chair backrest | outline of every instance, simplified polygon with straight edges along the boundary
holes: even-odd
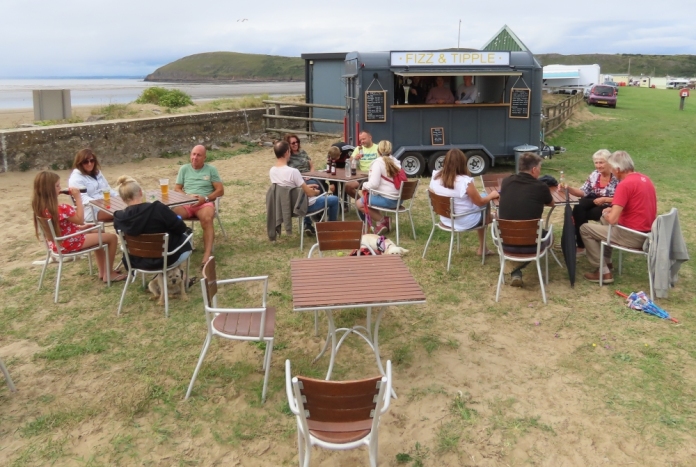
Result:
[[[345,250],[359,249],[361,245],[361,241],[363,225],[362,221],[336,221],[334,222],[319,222],[315,224],[317,239],[320,251]]]
[[[166,233],[156,233],[152,234],[143,234],[135,236],[124,234],[122,236],[128,254],[145,258],[158,258],[167,256],[168,239],[169,235]]]
[[[453,198],[440,195],[435,193],[430,190],[428,190],[431,207],[433,212],[438,215],[444,217],[451,218],[453,210]]]
[[[400,190],[400,198],[401,202],[414,198],[417,190],[418,185],[420,180],[416,179],[417,180],[408,180],[402,183]]]
[[[217,293],[217,286],[216,267],[214,257],[210,256],[208,261],[205,264],[202,272],[203,276],[203,288],[207,306],[215,306],[215,297]]]
[[[511,220],[497,219],[497,223],[501,240],[504,245],[509,246],[525,246],[536,245],[542,234],[541,219],[521,220]]]
[[[42,238],[43,238],[47,248],[49,248],[48,243],[49,240],[56,244],[57,251],[62,251],[62,246],[59,241],[55,241],[57,236],[51,219],[43,217],[37,216],[36,217],[39,226],[39,230]]]
[[[307,419],[319,422],[339,422],[343,423],[369,420],[373,418],[382,382],[382,376],[360,380],[346,381],[326,381],[300,376],[295,376],[301,384],[299,388],[303,398],[304,409],[309,412]]]

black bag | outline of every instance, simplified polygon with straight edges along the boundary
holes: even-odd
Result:
[[[557,187],[558,185],[558,181],[553,177],[549,175],[544,175],[540,177],[539,176],[538,180],[546,184],[547,186],[552,187]]]

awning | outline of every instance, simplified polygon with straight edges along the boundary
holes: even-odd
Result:
[[[389,69],[396,75],[405,77],[422,76],[521,76],[523,72],[514,70],[458,70],[454,71],[450,69],[446,70],[431,69],[433,68],[424,69],[404,70],[403,68],[395,69]]]

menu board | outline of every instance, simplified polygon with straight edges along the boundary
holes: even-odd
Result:
[[[509,119],[510,118],[529,118],[530,99],[531,95],[531,89],[527,88],[511,88]]]
[[[386,122],[386,91],[365,91],[365,122]]]
[[[434,127],[430,129],[431,135],[431,145],[445,145],[444,128],[442,127]]]

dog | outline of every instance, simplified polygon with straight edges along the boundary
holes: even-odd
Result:
[[[187,286],[187,279],[185,271],[180,268],[174,268],[174,269],[167,271],[167,288],[169,297],[179,295],[181,300],[188,301],[188,297],[186,292]],[[163,273],[158,273],[156,277],[149,282],[148,287],[149,291],[153,294],[152,300],[158,300],[158,305],[164,306],[164,296],[163,292],[164,288],[163,279]]]
[[[396,245],[389,239],[375,234],[364,234],[361,239],[361,243],[368,246],[377,253],[382,252],[382,254],[393,255],[404,255],[410,251]]]

